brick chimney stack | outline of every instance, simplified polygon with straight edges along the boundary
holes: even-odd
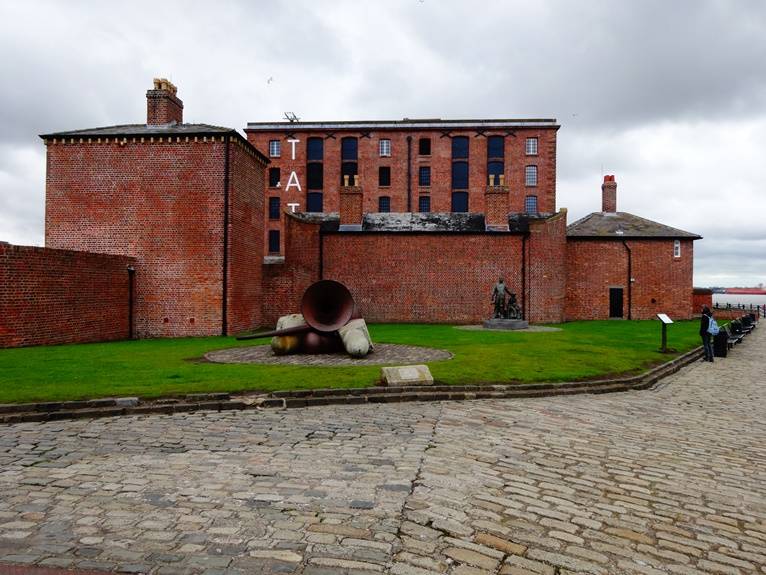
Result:
[[[602,185],[602,212],[607,213],[616,213],[616,192],[617,186],[614,175],[605,175],[603,184]]]
[[[147,99],[147,125],[163,125],[173,123],[183,124],[183,102],[176,96],[177,88],[171,82],[164,78],[154,78],[154,88],[147,91],[146,95]]]

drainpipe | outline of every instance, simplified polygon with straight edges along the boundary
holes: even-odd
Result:
[[[127,269],[128,275],[128,339],[134,339],[134,291],[135,269],[132,265],[128,265]]]
[[[530,233],[526,231],[522,238],[522,267],[521,271],[522,277],[522,305],[523,319],[527,319],[528,315],[528,302],[526,281],[527,271],[527,259],[526,255],[527,249],[527,241]]]
[[[224,197],[223,216],[223,228],[222,281],[222,301],[221,306],[222,320],[221,335],[226,336],[228,331],[227,314],[228,272],[228,242],[229,210],[229,171],[230,155],[229,134],[224,139],[225,148],[224,151],[224,169],[223,192]]]
[[[407,212],[412,212],[412,193],[411,189],[412,183],[411,184],[412,176],[412,163],[411,161],[412,153],[411,149],[412,145],[412,136],[407,136]]]
[[[632,253],[631,249],[628,245],[626,240],[621,241],[627,252],[628,258],[628,268],[627,275],[628,273],[627,294],[628,320],[632,320]]]

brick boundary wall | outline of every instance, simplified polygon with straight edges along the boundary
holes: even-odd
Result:
[[[502,274],[509,290],[516,293],[529,321],[558,323],[564,320],[566,264],[566,210],[552,217],[531,223],[529,233],[381,232],[340,232],[320,233],[320,225],[285,214],[287,231],[284,262],[275,262],[264,266],[263,318],[266,325],[273,326],[280,315],[299,312],[302,292],[313,282],[321,278],[339,281],[350,289],[362,317],[371,322],[477,323],[492,316],[491,288]]]
[[[0,243],[0,348],[69,343],[79,343],[127,339],[129,335],[129,280],[128,267],[136,261],[130,257],[65,250],[13,245]]]

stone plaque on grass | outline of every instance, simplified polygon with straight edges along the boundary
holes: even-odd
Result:
[[[424,385],[432,385],[434,382],[428,366],[424,365],[413,365],[409,366],[382,367],[382,379],[384,385],[393,386]]]

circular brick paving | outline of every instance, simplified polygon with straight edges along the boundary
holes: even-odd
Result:
[[[374,352],[363,358],[355,359],[344,353],[330,354],[300,354],[281,356],[275,356],[268,345],[234,348],[215,351],[204,354],[207,360],[217,363],[246,363],[280,365],[342,366],[357,366],[391,364],[418,364],[451,359],[454,355],[449,351],[431,348],[391,344],[382,344],[376,343]]]

